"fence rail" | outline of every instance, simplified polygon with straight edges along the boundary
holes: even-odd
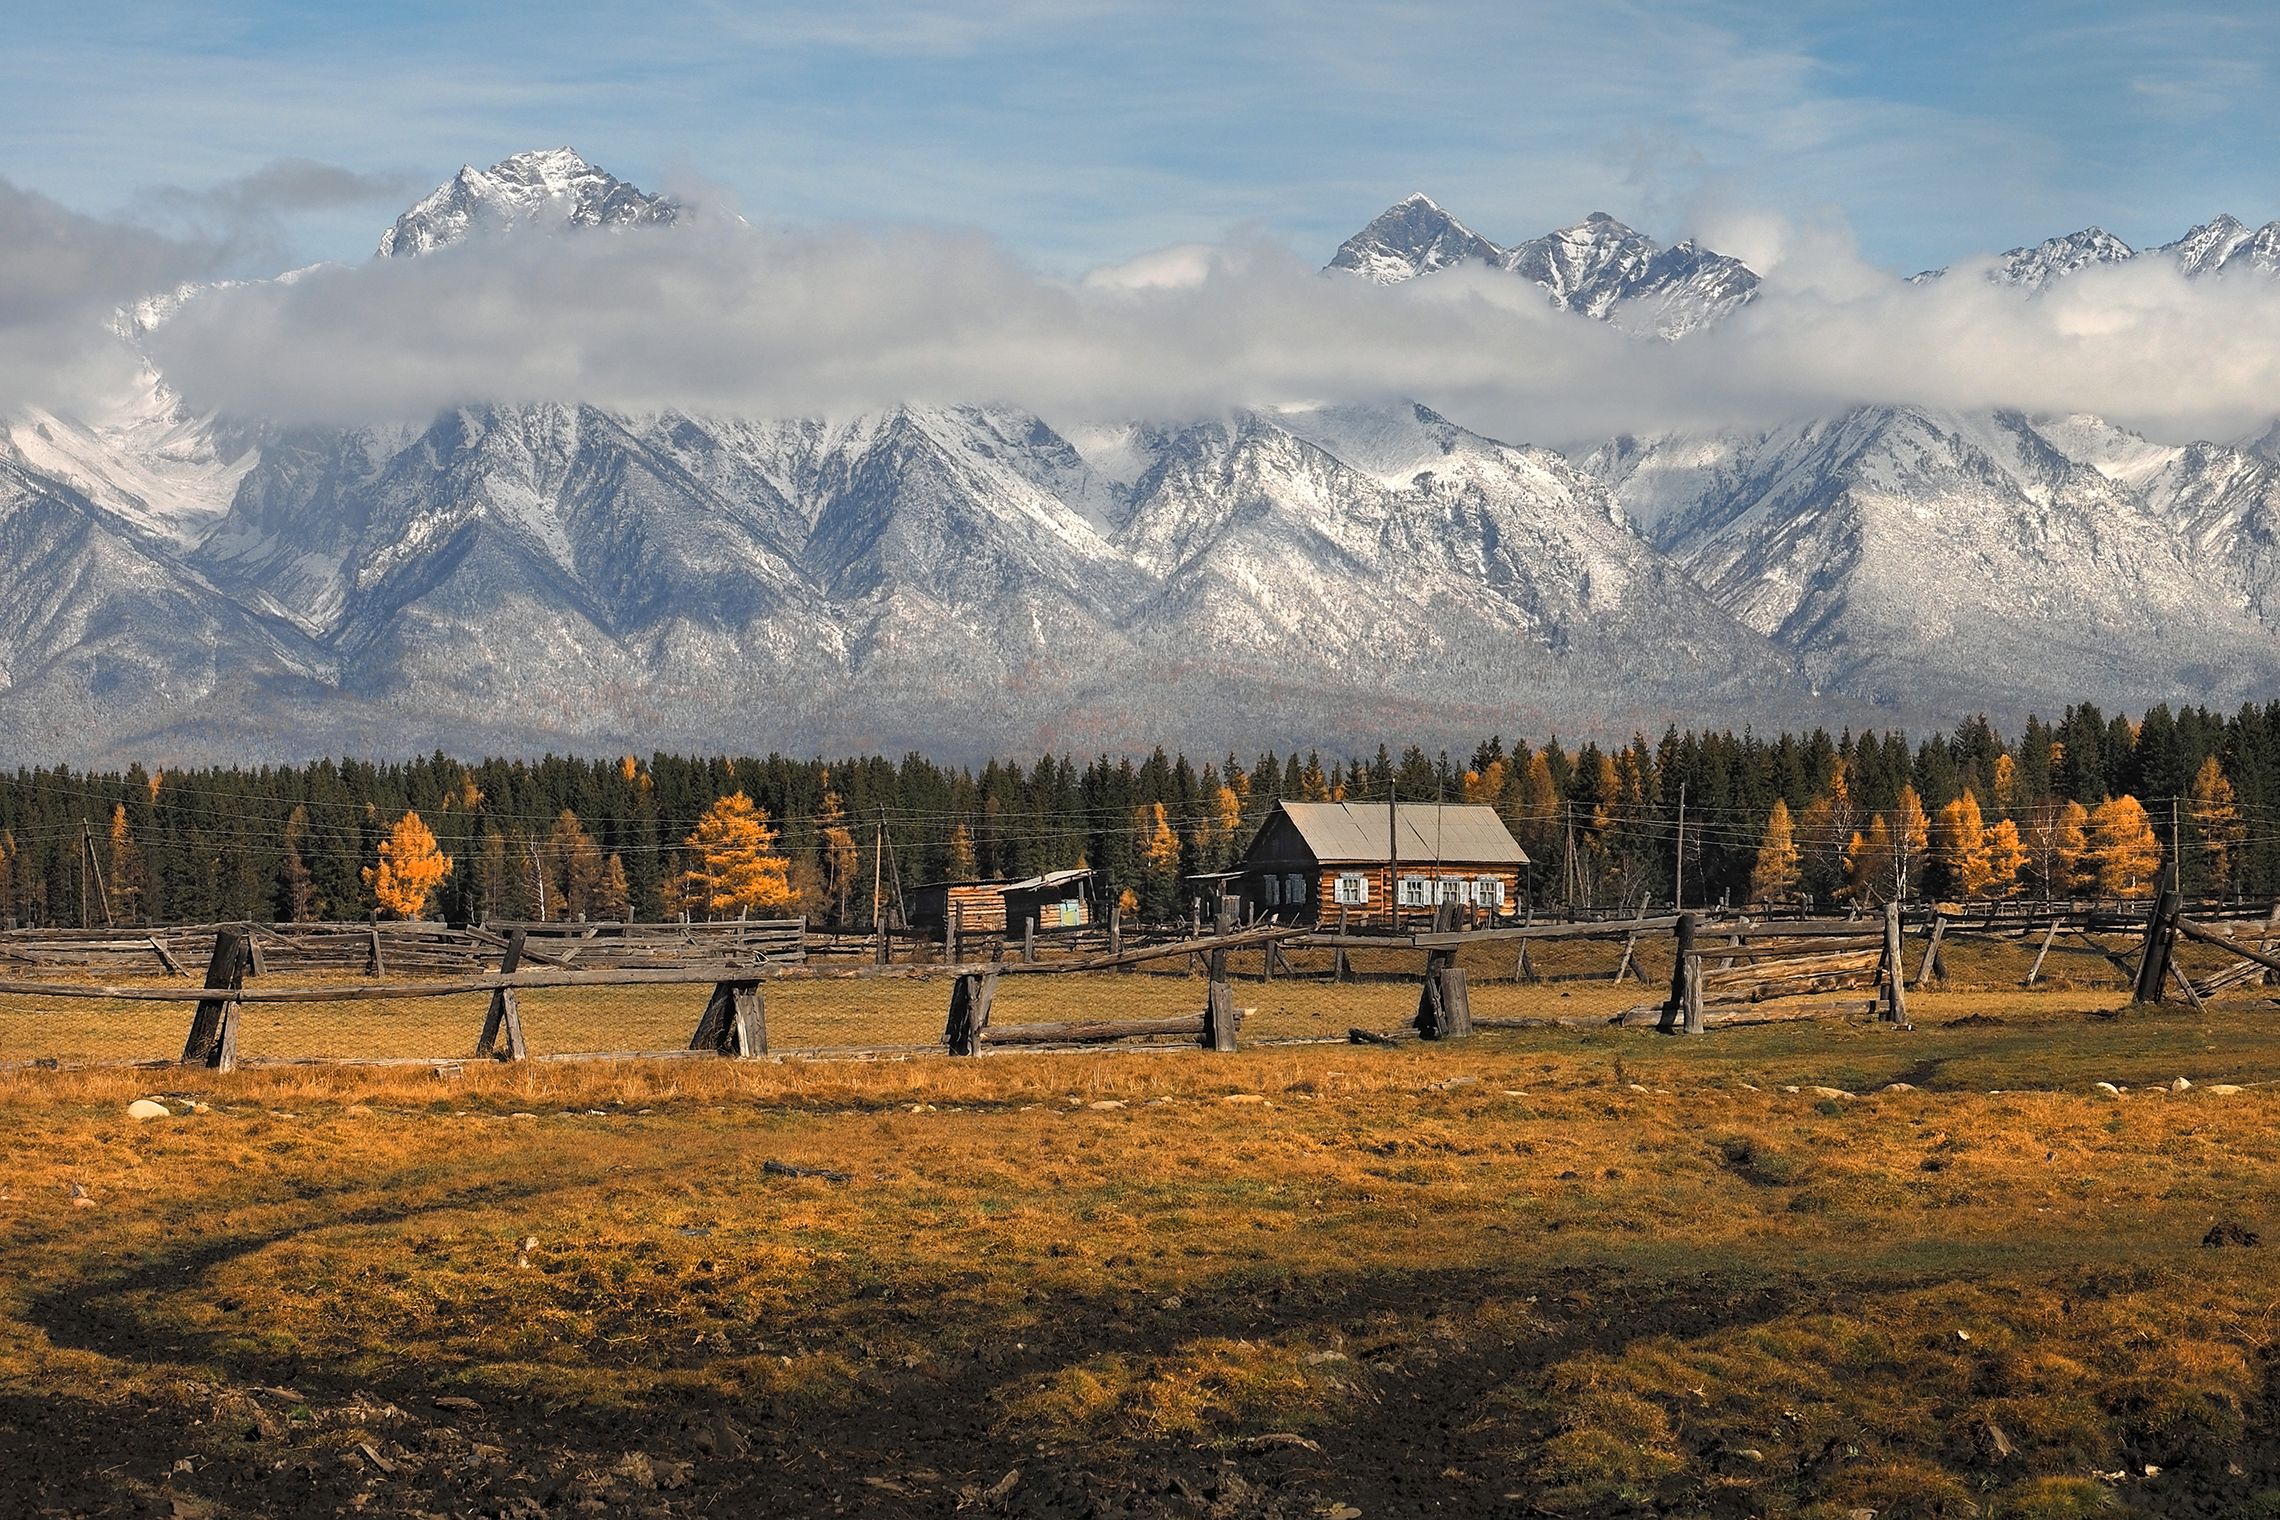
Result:
[[[799,921],[704,925],[495,924],[457,931],[440,925],[196,926],[90,934],[29,930],[0,935],[0,1064],[181,1060],[218,1068],[273,1061],[703,1053],[731,1055],[939,1049],[966,1056],[997,1047],[1172,1041],[1219,1051],[1266,1039],[1461,1039],[1477,1029],[1630,1022],[1684,1034],[1763,1017],[1865,1016],[1906,1024],[1909,990],[1947,982],[1956,955],[1975,984],[2038,985],[2052,978],[2122,987],[2140,1001],[2246,992],[2280,975],[2280,914],[2238,903],[2181,905],[2168,896],[2125,915],[2104,904],[1995,917],[1939,905],[1849,918],[1672,914],[1543,923],[1369,934],[1221,917],[1206,931],[1056,936],[1050,948],[999,937],[919,960],[817,952]]]

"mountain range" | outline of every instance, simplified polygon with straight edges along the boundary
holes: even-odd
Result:
[[[0,435],[0,757],[22,763],[278,759],[330,752],[921,748],[951,757],[1058,750],[1466,743],[1483,734],[1620,733],[1678,723],[1946,723],[1980,710],[2006,720],[2083,698],[2117,706],[2264,698],[2280,686],[2280,438],[2162,445],[2094,418],[1862,407],[1769,430],[1613,438],[1569,453],[1481,436],[1418,404],[1256,409],[1205,420],[1120,419],[1081,428],[994,406],[908,406],[851,418],[746,418],[563,405],[465,406],[413,427],[315,428],[191,414],[151,365],[107,409],[17,413]],[[1392,283],[1470,265],[1533,282],[1551,305],[1653,342],[1687,342],[1758,298],[1757,273],[1691,241],[1666,247],[1604,215],[1510,246],[1482,238],[1423,196],[1410,196],[1340,246],[1325,275]],[[377,257],[410,258],[503,230],[670,224],[681,210],[558,148],[460,172],[386,230]],[[2144,254],[2092,229],[1996,259],[1990,276],[2037,290],[2089,262],[2166,256],[2193,275],[2275,271],[2280,232],[2221,218]],[[196,291],[149,303],[121,323],[128,342]]]

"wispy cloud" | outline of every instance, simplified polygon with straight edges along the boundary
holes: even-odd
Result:
[[[170,377],[194,405],[243,415],[328,422],[416,419],[460,403],[553,401],[764,416],[843,414],[906,402],[999,403],[1062,418],[1191,417],[1239,407],[1416,398],[1505,439],[1569,442],[1625,431],[1768,422],[1868,403],[2095,413],[2166,436],[2233,435],[2268,415],[2280,387],[2280,284],[2263,278],[2192,281],[2156,262],[2083,271],[2037,299],[1977,278],[1968,262],[1945,282],[1911,287],[1862,262],[1838,229],[1790,228],[1761,300],[1719,330],[1674,345],[1645,341],[1551,308],[1533,285],[1496,271],[1457,271],[1389,288],[1321,274],[1283,247],[1263,242],[1178,249],[1073,282],[1045,277],[978,234],[760,231],[717,221],[651,232],[500,239],[418,259],[320,269],[289,283],[221,289],[188,304],[150,339]]]

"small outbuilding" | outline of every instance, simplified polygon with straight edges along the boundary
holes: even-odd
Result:
[[[1045,873],[1021,880],[976,880],[934,883],[914,887],[909,904],[910,928],[938,932],[946,926],[952,909],[956,909],[962,934],[1020,933],[1022,926],[1034,919],[1040,932],[1084,927],[1094,922],[1090,888],[1096,872],[1086,867]]]
[[[1279,801],[1255,834],[1227,889],[1243,898],[1247,918],[1271,918],[1287,923],[1335,923],[1342,917],[1352,927],[1390,923],[1393,905],[1407,918],[1431,914],[1444,902],[1494,917],[1516,912],[1522,871],[1530,861],[1493,807],[1475,804]]]

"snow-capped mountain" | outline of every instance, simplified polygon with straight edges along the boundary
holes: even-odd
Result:
[[[663,197],[647,194],[587,162],[572,150],[564,147],[515,154],[481,171],[469,165],[398,218],[382,236],[376,249],[381,256],[415,256],[459,241],[475,231],[525,225],[578,227],[662,224],[673,221],[680,208]]]
[[[2238,528],[2266,504],[2245,454],[2220,462],[2154,449],[2114,429],[2085,450],[2079,422],[2046,433],[2020,415],[1949,415],[1904,408],[1858,408],[1841,416],[1750,436],[1671,437],[1602,449],[1590,463],[1635,523],[1727,609],[1797,658],[1819,683],[1903,707],[1933,689],[1975,686],[1999,710],[2033,706],[2041,691],[2060,690],[2135,710],[2190,687],[2207,698],[2239,702],[2280,682],[2280,645],[2262,609],[2276,587]]]
[[[1600,211],[1579,223],[1506,248],[1481,237],[1422,194],[1414,194],[1380,214],[1338,250],[1328,267],[1388,285],[1468,262],[1503,269],[1535,282],[1557,307],[1655,336],[1674,339],[1720,320],[1753,298],[1760,279],[1743,262],[1684,241],[1667,248]]]
[[[2280,271],[2280,220],[2252,229],[2227,213],[2193,228],[2176,241],[2138,250],[2096,226],[2001,253],[1985,274],[1990,281],[2038,292],[2083,268],[2147,259],[2171,260],[2189,277],[2216,275],[2232,269],[2270,275]],[[1919,284],[1946,276],[1945,268],[1926,271],[1912,277]]]
[[[847,418],[746,418],[563,405],[467,406],[413,427],[294,428],[193,416],[149,365],[108,409],[23,412],[0,422],[0,759],[242,759],[339,751],[708,748],[1011,750],[1468,742],[1485,731],[1622,733],[1676,723],[1945,722],[1981,709],[2008,720],[2083,698],[2116,707],[2268,697],[2280,682],[2280,425],[2234,441],[2160,444],[2096,419],[1863,407],[1770,430],[1618,439],[1580,457],[1479,435],[1418,404],[1294,408],[1058,426],[1004,406],[907,406]],[[1331,269],[1387,284],[1468,264],[1532,280],[1564,311],[1680,340],[1757,298],[1754,272],[1685,241],[1667,248],[1603,215],[1509,248],[1488,241],[1420,195],[1394,206],[1341,247]],[[576,236],[595,226],[671,222],[677,209],[557,149],[462,173],[395,222],[380,253],[398,257],[513,228]],[[2164,256],[2194,274],[2271,270],[2280,234],[2221,218],[2144,254],[2092,230],[2002,256],[2004,276],[2034,291],[2091,262]],[[199,292],[184,289],[121,314],[119,340],[134,345]]]
[[[1414,193],[1378,215],[1339,247],[1327,267],[1363,276],[1376,283],[1391,284],[1464,263],[1494,264],[1502,251],[1495,244],[1473,232],[1422,193]]]
[[[2153,250],[2176,261],[2187,275],[2215,274],[2237,266],[2268,275],[2280,272],[2280,220],[2253,229],[2226,213],[2189,231],[2181,239]]]

